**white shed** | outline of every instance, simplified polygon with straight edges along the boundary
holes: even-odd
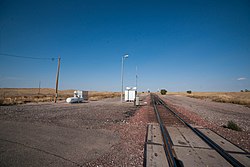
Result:
[[[86,101],[87,99],[88,101],[88,91],[84,91],[79,90],[75,91],[74,92],[74,97],[82,98],[82,99]]]
[[[136,97],[137,93],[137,88],[135,87],[126,87],[125,92],[125,101],[134,101]]]

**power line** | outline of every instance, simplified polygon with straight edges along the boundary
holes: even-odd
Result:
[[[47,57],[47,58],[36,57],[24,56],[12,55],[14,54],[12,54],[0,53],[0,56],[13,57],[21,58],[30,59],[46,60],[50,60],[54,61],[56,59],[52,57],[50,58]]]

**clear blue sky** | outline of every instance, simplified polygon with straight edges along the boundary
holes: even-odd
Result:
[[[140,92],[148,89],[155,91],[159,88],[165,88],[170,91],[184,91],[188,90],[199,91],[239,91],[243,89],[250,89],[250,0],[198,0],[182,1],[174,0],[170,1],[164,0],[160,1],[154,0],[149,1],[143,0],[33,0],[0,0],[0,54],[6,54],[42,58],[61,56],[61,65],[59,89],[78,89],[104,91],[120,91],[121,56],[127,53],[129,57],[125,62],[124,86],[135,86],[136,65],[138,69],[138,83]],[[0,55],[0,87],[37,87],[40,80],[42,87],[54,88],[57,65],[57,61],[45,60],[27,59]]]

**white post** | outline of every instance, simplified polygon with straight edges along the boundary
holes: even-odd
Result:
[[[129,57],[128,56],[127,54],[123,56],[122,57],[121,73],[121,102],[123,102],[123,79],[124,71],[123,73],[124,69],[124,59]]]
[[[122,57],[122,61],[121,72],[121,102],[123,102],[123,70],[124,66],[123,61],[124,61],[124,57]]]

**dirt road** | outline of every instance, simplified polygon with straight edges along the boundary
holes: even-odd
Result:
[[[0,166],[80,166],[89,162],[93,161],[110,152],[113,146],[119,144],[120,140],[120,135],[116,130],[116,132],[110,127],[126,124],[126,120],[134,113],[136,109],[132,103],[125,103],[121,104],[118,99],[111,99],[87,103],[69,104],[62,102],[56,104],[52,103],[30,104],[11,106],[0,106]]]

